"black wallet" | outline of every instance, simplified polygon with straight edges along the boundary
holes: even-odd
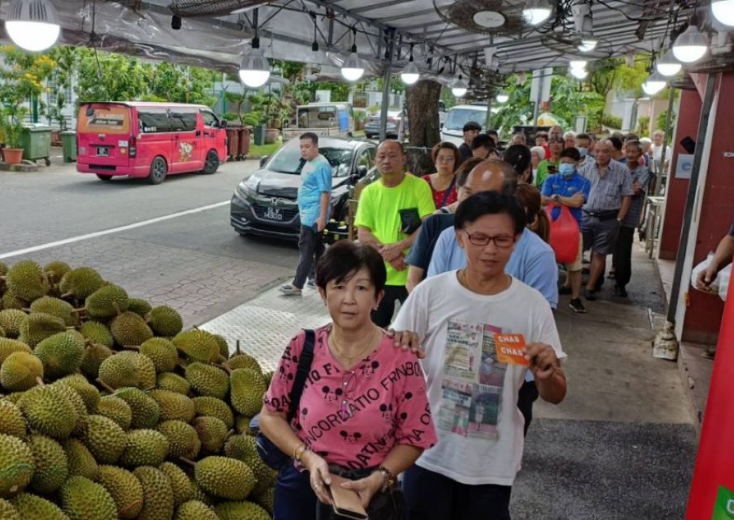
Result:
[[[400,231],[405,234],[410,235],[420,228],[422,222],[417,208],[408,208],[399,210],[401,226]]]

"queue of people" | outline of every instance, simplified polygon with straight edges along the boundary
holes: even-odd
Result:
[[[512,486],[521,465],[524,444],[537,398],[556,404],[565,399],[564,353],[553,316],[561,293],[571,294],[570,307],[576,314],[587,312],[581,296],[592,302],[604,278],[607,255],[614,255],[615,294],[625,296],[631,273],[633,232],[641,220],[649,174],[639,140],[623,142],[626,165],[614,159],[618,144],[610,138],[596,142],[594,135],[566,133],[559,126],[538,137],[538,146],[529,149],[524,135],[501,153],[494,138],[475,123],[466,124],[462,146],[441,142],[431,150],[436,172],[419,178],[406,171],[407,158],[402,143],[388,139],[378,146],[375,163],[381,177],[361,191],[355,220],[358,242],[339,242],[322,253],[310,237],[321,228],[326,173],[320,169],[317,138],[303,134],[301,153],[309,166],[298,198],[314,218],[303,223],[301,257],[295,281],[283,293],[297,294],[316,264],[314,283],[330,314],[331,323],[314,331],[302,331],[288,344],[264,401],[260,424],[263,432],[291,461],[279,469],[275,498],[275,520],[335,519],[334,486],[353,492],[371,519],[508,520]],[[579,251],[561,265],[567,276],[559,285],[559,266],[553,244],[553,223],[564,210],[571,214]],[[311,361],[300,395],[293,390],[304,354]],[[588,283],[582,293],[583,252],[591,251]]]

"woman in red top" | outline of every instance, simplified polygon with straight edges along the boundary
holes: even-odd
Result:
[[[458,149],[454,144],[447,142],[442,142],[434,146],[432,153],[432,158],[437,171],[434,173],[421,177],[428,182],[431,188],[436,209],[440,209],[456,202],[457,198],[456,181],[455,172],[460,163],[460,153]]]
[[[372,322],[371,313],[384,294],[386,272],[381,254],[369,246],[343,240],[329,248],[318,264],[316,278],[318,289],[328,308],[333,322],[316,330],[312,364],[293,421],[289,425],[287,416],[299,358],[305,345],[305,332],[298,334],[286,349],[266,395],[260,418],[260,430],[284,453],[292,455],[296,462],[280,469],[275,492],[275,520],[322,520],[331,518],[329,486],[335,473],[352,481],[341,485],[357,492],[371,519],[402,520],[400,494],[395,488],[395,477],[413,465],[422,452],[437,442],[426,393],[425,377],[418,360],[412,352],[396,348],[394,340]]]

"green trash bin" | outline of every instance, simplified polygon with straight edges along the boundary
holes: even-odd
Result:
[[[47,166],[50,166],[51,146],[51,137],[52,131],[50,127],[39,125],[24,127],[21,137],[21,146],[24,148],[23,159],[34,161],[44,159]]]
[[[63,159],[65,163],[76,162],[77,158],[77,139],[75,131],[63,131],[61,135],[63,151]]]
[[[254,136],[254,145],[261,146],[265,144],[265,138],[267,127],[264,123],[255,127]]]

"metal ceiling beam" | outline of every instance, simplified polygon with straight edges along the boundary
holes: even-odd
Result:
[[[407,13],[400,15],[393,15],[385,17],[379,18],[374,19],[382,23],[398,20],[417,17],[432,14],[436,14],[436,10],[432,8],[420,11]],[[440,7],[442,10],[450,7],[449,5]]]
[[[363,7],[356,8],[349,11],[357,14],[372,11],[379,9],[396,5],[408,3],[412,2],[417,0],[391,0],[383,2],[373,4]]]

